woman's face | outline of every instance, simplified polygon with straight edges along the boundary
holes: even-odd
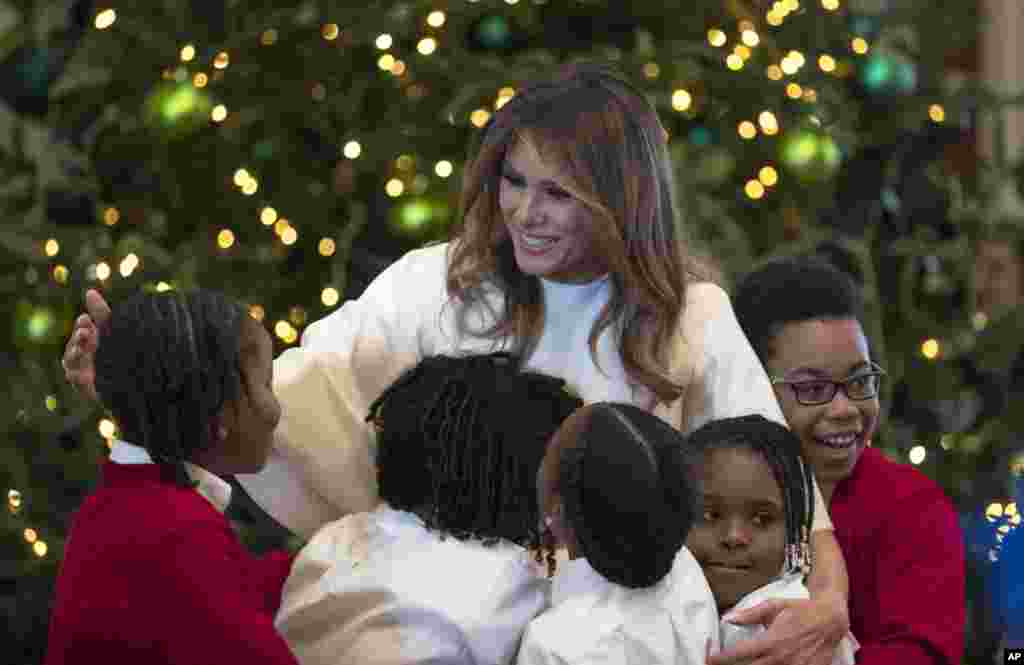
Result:
[[[990,241],[980,241],[976,249],[974,272],[974,284],[977,310],[992,318],[1024,303],[1024,261],[1018,257],[1009,243]]]
[[[815,407],[798,403],[791,385],[776,384],[775,389],[783,412],[790,427],[801,439],[803,457],[812,467],[820,483],[833,485],[850,474],[876,428],[880,408],[877,396],[866,400],[851,400],[841,388],[830,402]],[[767,363],[769,374],[790,381],[842,381],[871,371],[867,342],[860,324],[855,318],[828,320],[809,320],[785,324],[773,339],[771,352]]]
[[[701,472],[700,517],[691,530],[686,544],[703,570],[720,611],[728,610],[746,595],[772,581],[782,572],[785,549],[785,510],[781,489],[767,462],[760,453],[744,448],[711,449],[705,454]]]
[[[576,283],[590,282],[606,273],[607,269],[598,255],[593,215],[585,204],[560,186],[557,170],[544,163],[535,147],[528,141],[519,139],[509,151],[503,164],[499,192],[499,204],[504,223],[513,244],[517,266],[523,273],[559,282]]]

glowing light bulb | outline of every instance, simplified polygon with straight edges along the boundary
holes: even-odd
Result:
[[[181,48],[179,53],[179,57],[182,62],[190,62],[195,58],[196,54],[196,50],[195,46],[191,44],[187,44]]]
[[[432,37],[425,37],[418,42],[417,47],[417,51],[422,55],[430,55],[436,51],[438,45],[437,40]]]
[[[216,69],[221,70],[225,69],[229,66],[230,62],[229,54],[225,51],[221,51],[214,57],[213,65]]]
[[[757,128],[751,121],[745,120],[740,123],[738,127],[738,134],[744,139],[749,140],[754,138],[757,133]]]
[[[672,95],[672,105],[675,110],[681,112],[688,110],[692,104],[692,95],[686,89],[676,89]]]
[[[375,46],[380,50],[386,50],[390,49],[393,43],[393,37],[389,34],[385,33],[378,36],[375,40]]]
[[[321,27],[321,36],[327,41],[333,41],[337,39],[340,33],[340,27],[335,23],[327,23]]]
[[[856,53],[860,55],[866,54],[869,50],[869,44],[863,37],[857,37],[852,40],[851,45],[852,50]]]
[[[434,10],[429,13],[426,19],[427,24],[432,27],[437,28],[443,26],[446,20],[446,16],[444,12],[439,10]]]
[[[943,123],[945,119],[945,111],[942,105],[936,104],[929,105],[929,116],[934,123]]]
[[[115,9],[105,9],[97,14],[94,21],[95,27],[99,30],[104,30],[110,28],[116,21],[117,16]]]
[[[47,240],[44,244],[44,252],[47,257],[51,257],[55,256],[59,253],[60,249],[59,242],[55,239],[52,238]]]
[[[770,165],[766,165],[759,170],[758,177],[761,183],[767,187],[774,186],[778,181],[778,171]]]
[[[835,59],[830,55],[824,54],[819,57],[818,62],[819,67],[823,72],[830,73],[835,71],[837,64]]]
[[[733,53],[726,57],[726,64],[729,69],[733,71],[737,71],[743,68],[744,64],[743,60],[740,56],[735,53]]]
[[[116,432],[116,426],[114,422],[106,418],[100,420],[98,426],[98,430],[101,436],[105,438],[111,438],[115,436]]]
[[[390,71],[395,63],[395,57],[388,53],[385,53],[378,58],[377,64],[379,68],[384,71]]]
[[[401,196],[404,191],[404,185],[402,181],[396,178],[392,178],[386,183],[385,190],[388,195],[393,198],[396,197]]]
[[[921,352],[923,356],[929,360],[933,360],[939,356],[941,352],[940,343],[935,339],[928,339],[923,342],[921,346]]]
[[[751,179],[747,182],[744,189],[747,196],[751,199],[756,200],[762,198],[765,193],[765,188],[760,181]]]
[[[908,456],[911,463],[915,465],[920,465],[926,458],[927,452],[924,446],[918,445],[910,449]]]
[[[481,128],[487,123],[490,118],[490,113],[485,109],[477,109],[471,113],[470,118],[471,123],[476,127]]]
[[[362,151],[361,144],[357,141],[351,140],[344,145],[343,152],[346,158],[354,160],[358,158]]]
[[[217,236],[217,243],[218,247],[225,250],[231,248],[235,243],[235,234],[229,229],[222,229]]]
[[[786,92],[787,96],[793,99],[797,99],[801,98],[803,94],[803,90],[801,86],[794,82],[792,82],[786,85]]]
[[[707,34],[708,42],[715,47],[722,47],[727,41],[727,36],[723,30],[716,28],[711,28]]]
[[[222,122],[226,119],[228,115],[228,111],[226,105],[221,104],[214,107],[211,112],[211,118],[214,122],[218,123]]]
[[[340,295],[338,290],[332,287],[325,287],[321,293],[321,302],[328,307],[333,307],[340,301]]]
[[[111,275],[112,271],[110,266],[105,262],[101,262],[97,264],[95,270],[96,278],[101,281],[106,281]]]
[[[434,168],[436,175],[442,178],[448,178],[453,172],[453,166],[451,162],[447,160],[441,160],[436,163]]]
[[[262,305],[254,304],[249,307],[249,315],[256,320],[262,322],[264,319],[266,314],[265,309]]]
[[[103,214],[103,221],[105,225],[110,226],[116,225],[120,219],[120,214],[118,208],[110,207],[105,210]]]
[[[318,250],[321,255],[327,257],[334,255],[336,251],[336,243],[334,239],[327,237],[320,239],[318,246]]]

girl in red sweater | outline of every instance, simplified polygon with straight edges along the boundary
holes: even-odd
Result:
[[[264,467],[281,410],[272,390],[272,345],[268,333],[240,306],[217,294],[198,290],[189,294],[140,294],[116,306],[103,331],[104,343],[95,356],[95,384],[100,398],[118,424],[124,440],[115,442],[97,490],[87,498],[74,519],[59,576],[48,644],[47,665],[136,662],[175,665],[240,662],[248,665],[297,663],[271,622],[292,559],[281,552],[256,561],[239,543],[223,513],[230,497],[230,486],[218,476],[255,472]]]

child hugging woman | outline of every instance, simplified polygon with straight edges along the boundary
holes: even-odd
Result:
[[[709,422],[687,437],[687,446],[698,461],[700,514],[687,539],[687,545],[702,567],[720,612],[725,613],[720,625],[723,649],[764,631],[764,627],[739,625],[729,622],[729,611],[752,607],[767,599],[805,599],[809,594],[803,581],[810,568],[809,530],[813,520],[813,488],[810,468],[802,462],[799,438],[785,427],[756,414]],[[839,645],[832,665],[853,665],[857,644],[850,633]]]
[[[480,356],[428,357],[400,377],[371,406],[368,419],[376,428],[375,455],[381,504],[373,510],[350,514],[322,528],[301,551],[284,588],[282,606],[275,622],[303,665],[447,663],[504,664],[513,662],[525,625],[545,607],[548,584],[535,565],[534,555],[543,563],[534,479],[547,443],[562,421],[582,403],[564,389],[564,380],[520,370],[518,358],[502,353]],[[547,561],[554,563],[554,552],[547,547]]]

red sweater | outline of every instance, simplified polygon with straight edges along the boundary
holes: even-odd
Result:
[[[149,665],[204,665],[230,663],[296,665],[296,661],[272,622],[280,600],[280,591],[290,569],[291,557],[282,553],[256,559],[239,543],[226,518],[196,491],[176,486],[156,464],[124,465],[108,462],[103,467],[100,488],[86,499],[74,520],[58,578],[55,604],[51,620],[46,665],[145,663]]]
[[[849,574],[851,631],[862,644],[855,661],[860,665],[959,665],[962,658],[965,626],[965,568],[963,538],[952,505],[939,486],[911,466],[892,462],[875,448],[866,449],[850,476],[837,485],[829,508]]]

